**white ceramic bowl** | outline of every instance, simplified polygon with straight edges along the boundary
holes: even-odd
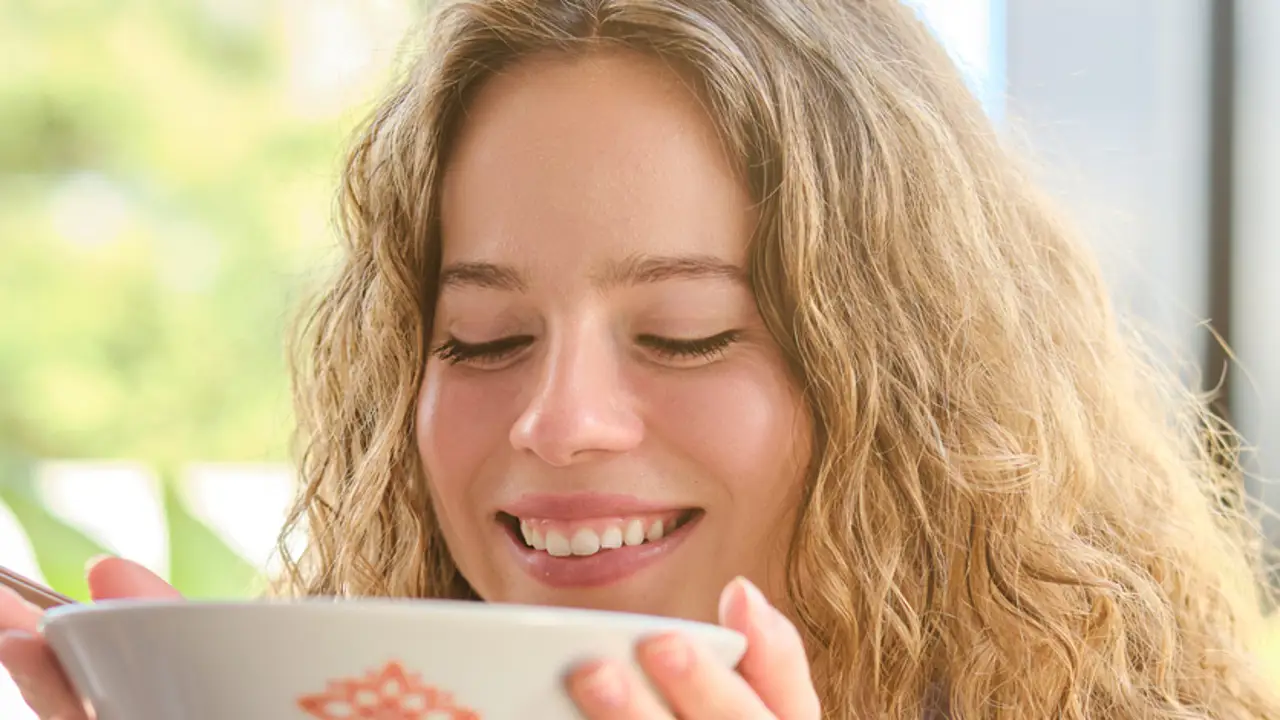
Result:
[[[101,720],[294,720],[376,718],[383,720],[568,720],[580,717],[563,690],[564,675],[576,662],[608,656],[634,663],[634,644],[643,637],[665,630],[682,631],[708,647],[727,666],[735,666],[746,648],[742,635],[711,625],[649,616],[557,608],[426,600],[304,600],[231,603],[120,601],[57,607],[48,613],[41,628],[77,690],[94,704]]]

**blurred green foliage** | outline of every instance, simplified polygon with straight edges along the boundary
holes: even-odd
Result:
[[[341,147],[359,108],[342,117],[310,118],[289,103],[285,41],[290,21],[281,2],[230,2],[244,16],[233,22],[215,0],[3,0],[0,8],[0,197],[0,445],[37,457],[124,457],[168,464],[188,460],[283,460],[291,421],[281,341],[304,288],[331,241],[327,223]]]
[[[261,576],[261,568],[256,568],[226,545],[219,537],[188,511],[171,481],[163,483],[165,516],[169,539],[169,582],[190,599],[223,599],[255,596],[266,590],[265,578]]]
[[[162,472],[172,582],[191,597],[243,597],[258,589],[258,572],[182,505],[171,478],[188,461],[286,461],[292,423],[284,351],[285,334],[305,294],[328,269],[331,209],[344,142],[391,68],[369,64],[371,17],[411,16],[413,0],[0,0],[0,243],[0,498],[25,529],[45,579],[68,595],[84,600],[83,564],[104,548],[42,506],[31,480],[35,458],[139,460]],[[392,23],[374,43],[396,44],[404,24]],[[340,72],[363,53],[364,75],[354,81]]]
[[[32,490],[21,482],[0,483],[0,499],[19,519],[31,543],[38,564],[46,582],[53,588],[81,602],[90,599],[84,574],[85,565],[92,558],[107,553],[106,549],[77,529],[59,519],[43,507]]]

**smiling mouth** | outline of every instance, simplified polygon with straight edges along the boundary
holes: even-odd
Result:
[[[656,543],[689,525],[703,514],[702,509],[690,508],[676,511],[567,521],[537,518],[522,518],[503,512],[497,513],[497,519],[514,539],[527,550],[557,558],[584,558],[608,553],[614,550]]]

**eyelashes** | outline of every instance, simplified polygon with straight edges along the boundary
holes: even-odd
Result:
[[[709,361],[718,358],[740,337],[740,330],[731,330],[714,335],[692,339],[679,339],[647,334],[637,336],[636,342],[664,361],[671,362]],[[534,337],[522,335],[506,337],[482,343],[467,343],[452,336],[431,350],[433,356],[450,364],[470,363],[483,366],[497,364],[509,359],[533,342]]]
[[[712,359],[719,356],[739,338],[739,330],[730,330],[716,335],[695,339],[675,339],[652,335],[641,335],[638,339],[639,343],[649,348],[659,355],[669,359]]]
[[[452,336],[431,351],[433,355],[443,361],[453,364],[478,361],[487,362],[499,362],[531,343],[533,339],[531,336],[511,336],[483,343],[466,343]]]

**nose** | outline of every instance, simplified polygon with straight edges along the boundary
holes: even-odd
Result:
[[[620,453],[635,448],[643,438],[644,427],[623,381],[618,353],[612,341],[602,336],[593,337],[583,330],[571,336],[557,339],[544,355],[540,375],[530,400],[510,431],[510,441],[516,450],[531,452],[552,466],[563,467],[606,453]]]

